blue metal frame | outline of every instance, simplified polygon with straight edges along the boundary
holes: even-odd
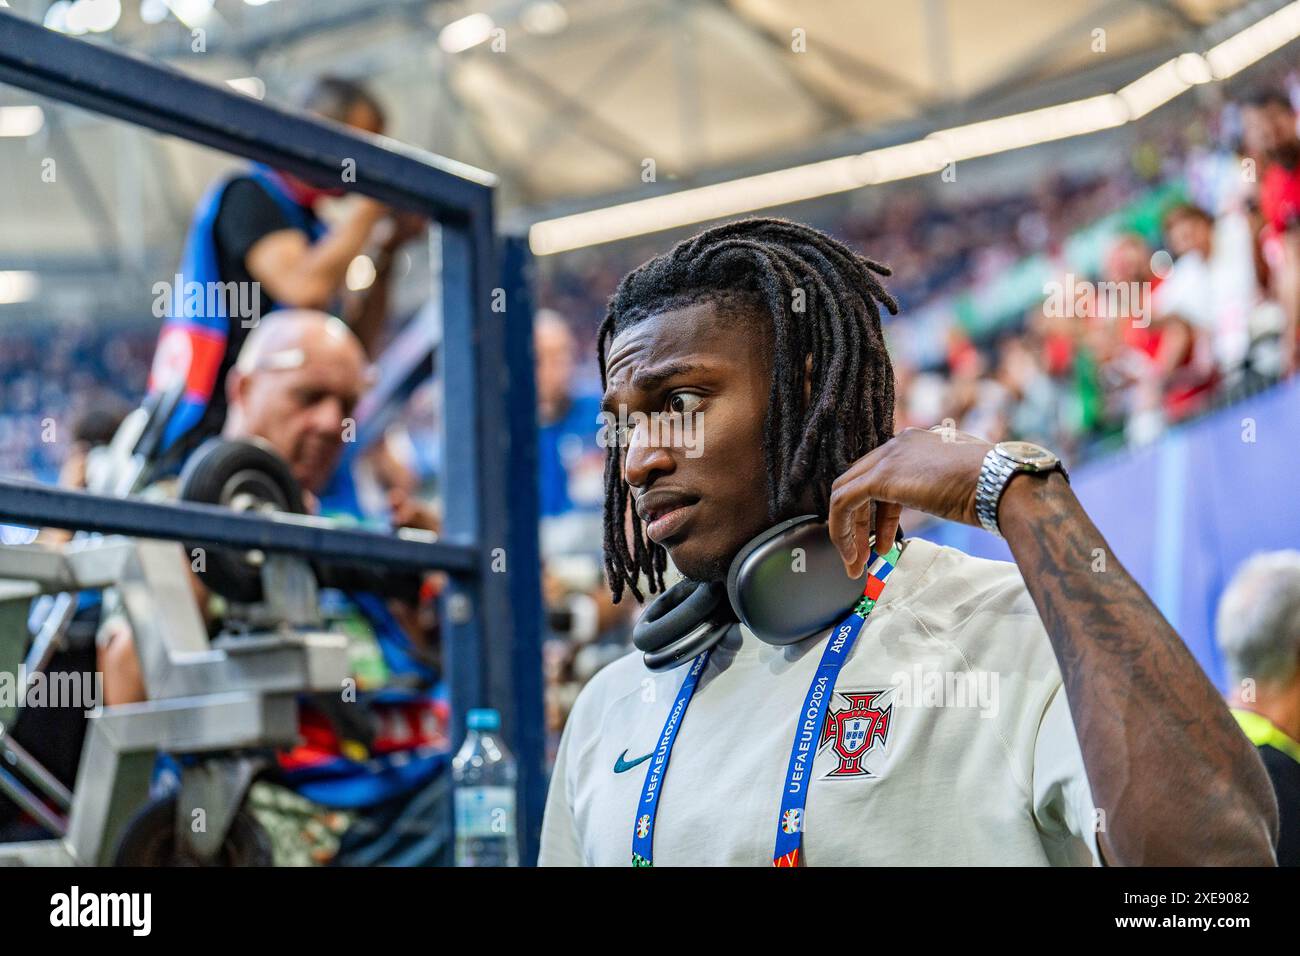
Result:
[[[445,543],[457,549],[435,556],[452,579],[442,608],[455,741],[462,739],[467,708],[490,705],[501,711],[506,739],[519,760],[521,859],[535,861],[544,788],[540,672],[540,606],[537,563],[536,438],[530,350],[532,320],[525,303],[503,315],[492,311],[493,290],[499,287],[492,211],[494,177],[439,157],[247,97],[148,60],[59,34],[0,10],[0,82],[308,177],[339,176],[345,159],[355,162],[356,190],[390,204],[425,214],[442,225],[443,346],[437,359],[446,395],[443,491],[446,516]],[[12,486],[0,487],[0,518],[16,500]],[[492,568],[504,557],[504,573]]]
[[[514,508],[527,510],[527,520],[517,513],[508,528],[509,572],[516,603],[513,609],[515,616],[532,622],[538,636],[526,643],[515,642],[513,667],[507,672],[499,672],[489,689],[491,696],[530,701],[544,698],[540,622],[544,619],[541,592],[541,560],[538,533],[540,514],[536,421],[537,409],[533,336],[532,257],[525,237],[503,237],[500,254],[504,298],[505,364],[512,372],[505,387],[506,415],[512,421],[508,494]],[[545,745],[547,733],[544,718],[517,726],[512,739],[518,748],[521,776],[520,798],[524,808],[520,818],[532,821],[531,828],[523,832],[526,860],[536,860],[546,795]]]
[[[182,541],[199,545],[253,549],[314,559],[399,570],[437,569],[472,575],[477,566],[477,548],[441,541],[421,541],[360,528],[334,527],[330,521],[297,516],[267,517],[254,512],[232,513],[229,509],[214,505],[125,499],[72,491],[31,481],[0,478],[0,519],[13,524]]]

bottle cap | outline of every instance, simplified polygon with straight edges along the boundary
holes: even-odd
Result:
[[[467,713],[467,727],[471,730],[496,731],[500,729],[500,715],[495,709],[485,708],[474,708]]]

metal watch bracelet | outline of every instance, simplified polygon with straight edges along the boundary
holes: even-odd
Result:
[[[975,508],[977,517],[985,530],[995,535],[1001,536],[997,521],[997,509],[1002,494],[1010,478],[1018,469],[1018,464],[992,448],[984,458],[977,483]]]
[[[983,461],[977,484],[975,508],[977,517],[984,529],[997,536],[1002,537],[997,518],[999,504],[1011,477],[1020,472],[1045,475],[1058,471],[1069,478],[1058,458],[1049,468],[1036,468],[1007,456],[995,446],[989,450]]]

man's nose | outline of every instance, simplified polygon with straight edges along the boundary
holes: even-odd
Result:
[[[346,417],[343,403],[335,398],[327,398],[318,402],[314,409],[311,418],[312,424],[319,433],[336,435],[341,439]]]
[[[655,476],[672,472],[675,468],[675,461],[668,448],[661,445],[650,444],[642,429],[637,429],[627,449],[624,464],[624,476],[629,485],[640,488],[648,485]]]

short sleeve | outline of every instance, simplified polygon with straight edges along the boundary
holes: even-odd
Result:
[[[222,252],[229,259],[244,263],[249,250],[261,239],[274,232],[294,228],[272,196],[252,179],[240,178],[233,181],[225,188],[215,226],[216,238]]]
[[[1089,853],[1095,865],[1102,864],[1097,837],[1098,829],[1097,812],[1063,685],[1057,685],[1045,708],[1035,740],[1032,774],[1033,817],[1044,835],[1044,844],[1053,865],[1086,864]]]
[[[571,717],[565,724],[550,782],[543,820],[538,861],[538,866],[581,866],[584,862],[580,848],[568,782],[568,755],[571,735],[576,721]]]

